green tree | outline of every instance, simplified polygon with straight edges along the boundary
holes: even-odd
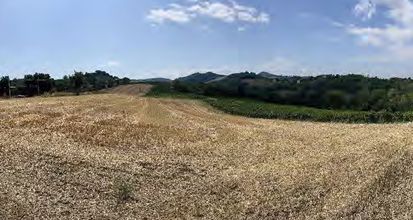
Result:
[[[328,91],[325,95],[325,101],[326,101],[325,105],[330,108],[335,109],[340,109],[345,107],[347,103],[346,104],[346,100],[345,93],[341,91],[337,90],[330,90],[332,91]]]
[[[0,96],[8,95],[9,91],[9,84],[10,78],[8,76],[4,76],[0,78]]]
[[[121,79],[120,82],[121,85],[125,85],[130,84],[131,80],[129,78],[125,77]]]
[[[54,89],[58,91],[66,91],[64,92],[68,91],[71,87],[71,85],[70,81],[69,76],[65,75],[62,79],[55,80],[54,86],[56,87]]]
[[[51,91],[53,87],[53,81],[54,81],[49,74],[41,73],[36,73],[33,75],[26,75],[24,76],[25,90],[26,95],[32,96],[35,95],[40,95],[46,92],[51,92]]]
[[[76,95],[80,95],[81,90],[83,86],[85,83],[85,77],[83,73],[82,72],[78,72],[74,71],[76,72],[71,76],[70,75],[70,80],[71,84],[75,90],[76,91]]]

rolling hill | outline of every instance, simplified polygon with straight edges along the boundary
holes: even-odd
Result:
[[[211,81],[214,81],[221,78],[225,77],[225,75],[220,75],[215,73],[209,72],[205,73],[195,73],[191,75],[184,77],[183,77],[176,79],[176,81],[188,83],[207,83]]]
[[[170,82],[173,80],[166,78],[149,78],[147,79],[143,79],[133,80],[133,82],[142,83],[163,83]]]

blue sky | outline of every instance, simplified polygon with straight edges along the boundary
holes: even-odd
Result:
[[[10,75],[16,77],[35,72],[47,72],[58,78],[75,70],[81,71],[106,70],[118,75],[134,78],[165,77],[173,78],[198,71],[213,71],[221,73],[229,73],[239,71],[267,71],[279,74],[312,75],[330,73],[360,73],[385,77],[396,76],[406,77],[413,76],[413,0],[258,0],[252,1],[238,0],[43,0],[0,0],[0,75]]]

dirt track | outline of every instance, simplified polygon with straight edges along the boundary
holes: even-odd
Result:
[[[110,94],[77,97],[37,98],[21,100],[0,100],[0,219],[32,219],[36,218],[57,219],[170,219],[174,218],[237,219],[323,219],[352,218],[410,219],[413,215],[412,124],[382,125],[350,125],[251,119],[222,114],[193,101],[157,99]]]

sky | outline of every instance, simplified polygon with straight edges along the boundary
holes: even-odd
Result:
[[[104,70],[123,77],[139,78],[163,77],[174,78],[196,72],[212,71],[224,74],[243,71],[267,71],[275,74],[298,75],[343,74],[352,73],[383,77],[413,77],[413,0],[236,0],[20,0],[0,0],[0,75],[9,75],[13,77],[20,77],[28,73],[43,72],[51,74],[55,78],[78,71]]]

